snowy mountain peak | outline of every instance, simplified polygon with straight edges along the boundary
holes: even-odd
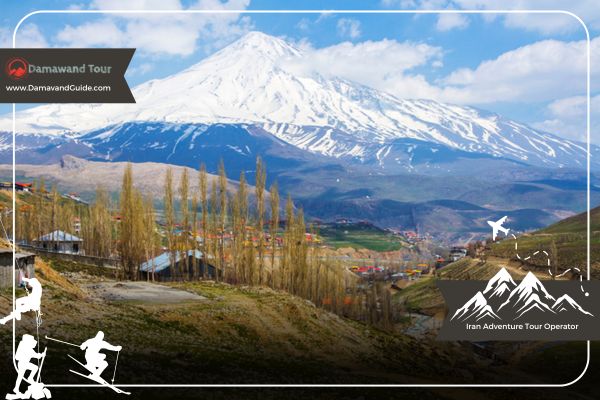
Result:
[[[530,301],[533,298],[555,301],[555,299],[545,288],[536,276],[530,271],[515,289],[511,293],[509,297],[499,308],[500,310],[507,305],[510,304],[514,307],[520,307],[524,304],[527,305]]]
[[[487,285],[483,293],[485,295],[489,293],[489,297],[502,297],[506,293],[510,292],[513,288],[517,286],[511,276],[505,268],[502,268],[493,278],[489,280]]]
[[[574,310],[580,311],[582,313],[587,315],[594,316],[592,314],[582,308],[573,298],[566,294],[558,298],[551,308],[557,313]]]
[[[542,301],[537,293],[531,293],[529,296],[525,297],[522,305],[516,311],[517,314],[515,318],[516,319],[531,311],[536,310],[543,312],[555,313],[555,311],[550,308],[547,304]]]
[[[555,300],[554,297],[548,293],[548,292],[538,278],[530,271],[516,288],[514,293],[518,294],[521,299],[524,295],[535,292],[541,292],[541,293],[545,299]]]
[[[252,51],[257,55],[270,58],[274,60],[280,57],[291,56],[300,56],[301,54],[299,49],[287,42],[279,38],[262,33],[258,31],[251,31],[222,50],[225,52],[238,53],[241,51]]]
[[[295,64],[313,65],[312,53],[302,51],[284,40],[259,32],[250,33],[190,67],[167,77],[148,81],[132,89],[137,104],[52,104],[35,107],[17,113],[17,132],[23,134],[66,135],[80,135],[132,122],[150,122],[212,124],[253,124],[285,142],[308,152],[365,163],[376,162],[382,169],[397,166],[406,150],[400,141],[411,140],[428,145],[438,145],[449,149],[513,160],[539,166],[585,168],[585,145],[534,130],[523,124],[471,107],[444,104],[429,100],[406,100],[359,83],[315,71],[309,73]],[[0,117],[0,131],[10,132],[12,128],[12,114]]]
[[[585,310],[572,298],[567,293],[556,299],[548,293],[543,285],[533,273],[529,272],[515,289],[515,283],[508,272],[503,268],[490,280],[484,292],[479,291],[461,307],[456,311],[450,320],[464,321],[471,320],[477,321],[486,317],[494,319],[511,319],[516,320],[529,313],[557,315],[562,312],[568,313],[574,311],[590,316],[594,316]],[[493,301],[506,296],[509,292],[508,299],[496,309]],[[511,305],[503,310],[506,305]]]
[[[487,317],[494,319],[500,319],[500,317],[496,314],[488,303],[482,292],[478,291],[468,302],[456,311],[451,320],[455,319],[464,321],[473,318],[477,320]]]
[[[249,74],[253,74],[260,73],[260,68],[267,72],[275,67],[284,60],[302,56],[301,51],[293,45],[279,38],[256,31],[248,33],[236,41],[230,44],[209,57],[202,60],[188,69],[190,71],[197,71],[210,72],[206,70],[206,66],[220,66],[224,68],[235,69],[245,68]],[[213,73],[218,72],[217,70],[211,72]]]

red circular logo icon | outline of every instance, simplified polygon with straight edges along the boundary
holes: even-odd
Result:
[[[8,77],[15,80],[19,80],[24,78],[28,73],[28,65],[27,61],[22,58],[12,58],[8,60],[6,66],[5,71]]]

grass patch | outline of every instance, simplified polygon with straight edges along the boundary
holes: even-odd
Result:
[[[559,269],[564,270],[568,268],[577,267],[582,269],[586,269],[586,252],[587,238],[585,233],[566,233],[538,233],[530,235],[525,235],[518,237],[518,250],[522,259],[539,250],[544,250],[550,253],[553,241],[556,247],[557,253],[556,259]],[[491,248],[490,255],[504,258],[515,259],[514,239],[508,238],[494,244]],[[600,261],[600,234],[594,233],[591,237],[591,262],[595,263]],[[536,256],[532,256],[528,261],[529,264],[541,268],[547,266],[547,258],[544,254],[540,253]]]
[[[407,310],[414,312],[428,313],[427,309],[443,307],[444,303],[440,290],[436,287],[436,279],[432,277],[425,277],[402,290],[398,295],[394,297],[395,301],[404,305]]]
[[[394,251],[403,248],[403,242],[397,237],[383,230],[372,225],[352,224],[350,225],[333,225],[321,228],[319,233],[327,243],[337,249],[339,248],[350,247],[357,249],[366,249],[376,251]]]
[[[58,258],[59,257],[46,257],[46,256],[42,258],[55,270],[59,272],[79,272],[84,273],[88,275],[102,277],[110,279],[115,279],[116,270],[114,269],[83,264]]]

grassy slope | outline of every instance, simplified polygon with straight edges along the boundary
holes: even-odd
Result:
[[[518,249],[522,259],[538,250],[550,251],[553,241],[556,246],[558,255],[557,260],[560,271],[574,266],[586,271],[587,219],[587,213],[583,213],[565,219],[531,234],[523,235],[518,238]],[[600,277],[600,207],[591,210],[591,253],[592,275],[595,279]],[[499,257],[514,258],[514,239],[508,238],[493,245],[491,254]],[[537,257],[532,257],[529,263],[543,268],[548,260],[541,254]]]
[[[560,233],[581,233],[585,231],[587,220],[587,213],[584,212],[560,221],[537,232],[542,233],[553,234]],[[591,232],[600,231],[600,206],[590,210]]]
[[[45,289],[44,300],[44,322],[40,329],[40,337],[47,335],[78,343],[94,334],[100,328],[104,330],[108,341],[125,346],[120,355],[116,382],[172,383],[176,382],[223,383],[258,381],[262,383],[273,382],[375,383],[442,382],[492,382],[496,380],[518,382],[533,378],[531,370],[524,374],[511,366],[489,365],[469,356],[459,347],[453,344],[420,341],[401,335],[390,335],[344,319],[316,308],[302,299],[265,289],[238,288],[207,282],[182,284],[181,288],[203,294],[208,300],[198,303],[162,305],[148,305],[129,303],[106,303],[95,300],[45,262],[38,262],[36,267]],[[81,358],[79,349],[48,342],[42,339],[40,344],[49,346],[44,375],[45,383],[86,383],[65,371],[75,366],[66,354]],[[135,395],[145,398],[198,398],[201,390],[151,389],[131,388]],[[55,398],[123,398],[105,389],[52,389]],[[502,393],[467,389],[454,393],[445,393],[441,398],[455,399],[503,399]],[[411,391],[403,393],[402,398],[421,399],[439,398],[441,392]],[[10,329],[0,329],[0,348],[2,354],[10,354]],[[17,336],[25,332],[35,333],[30,316],[25,316],[18,326]],[[235,392],[216,389],[204,394],[212,398],[235,398]],[[282,398],[282,392],[263,390],[251,394],[263,398]],[[9,290],[0,296],[0,312],[8,311]],[[83,270],[73,263],[57,265],[63,273]],[[332,398],[333,392],[320,390],[309,394],[312,398]],[[287,394],[287,398],[306,398],[307,393],[295,389]],[[3,387],[9,388],[14,378],[11,373],[3,375]],[[4,371],[11,371],[10,359],[2,358]],[[115,363],[114,354],[108,353],[109,371]],[[548,400],[562,398],[558,396],[544,396]],[[366,397],[374,392],[364,390]],[[95,279],[104,279],[102,273]],[[535,362],[533,357],[525,362]]]
[[[512,275],[514,279],[521,279],[525,276],[525,272],[518,271],[505,260],[491,258],[483,265],[477,260],[468,257],[450,264],[443,268],[437,271],[437,277],[424,277],[414,284],[401,291],[397,296],[397,301],[404,302],[409,309],[429,315],[433,315],[445,309],[445,304],[441,293],[435,283],[437,279],[448,280],[487,280],[491,278],[504,266],[509,267],[508,271]]]
[[[183,289],[198,293],[208,299],[200,302],[171,304],[109,303],[93,298],[45,263],[39,261],[36,268],[44,286],[44,322],[40,329],[40,337],[48,335],[79,344],[100,329],[104,330],[110,342],[125,345],[119,361],[119,375],[122,382],[279,382],[411,382],[431,379],[436,380],[462,379],[466,376],[488,377],[473,368],[474,360],[443,343],[421,342],[408,336],[388,334],[326,312],[299,298],[267,289],[241,288],[207,282],[199,282],[176,285]],[[51,382],[78,381],[74,377],[63,372],[74,366],[65,354],[79,355],[79,350],[42,340],[42,345],[49,345],[47,380]],[[18,326],[17,335],[36,331],[31,317],[25,316]],[[0,329],[0,342],[3,352],[10,351],[10,329]],[[5,290],[0,298],[0,313],[5,314],[10,308],[10,290]],[[63,271],[71,267],[62,265]],[[464,368],[472,371],[465,374]]]

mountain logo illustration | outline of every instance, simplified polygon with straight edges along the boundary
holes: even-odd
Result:
[[[461,321],[465,321],[473,318],[478,321],[487,317],[494,319],[501,319],[493,310],[480,290],[476,295],[467,302],[464,306],[457,310],[451,319],[452,320],[456,319]]]
[[[14,80],[19,80],[25,77],[28,73],[28,62],[22,58],[11,58],[7,63],[5,67],[5,71],[8,77]]]
[[[485,289],[478,292],[453,314],[451,321],[458,321],[503,320],[509,321],[518,320],[532,314],[543,315],[555,315],[561,313],[577,313],[589,316],[594,316],[590,312],[586,311],[570,296],[566,294],[556,298],[548,292],[540,280],[530,271],[518,285],[503,267],[494,277],[489,280]]]

